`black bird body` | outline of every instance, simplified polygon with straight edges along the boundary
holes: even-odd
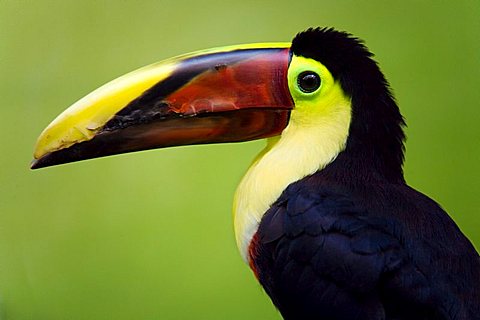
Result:
[[[341,182],[329,175],[330,169],[326,169],[289,186],[264,217],[250,248],[251,264],[260,282],[285,319],[480,319],[480,258],[473,247],[446,213],[432,200],[404,184],[375,181],[359,184],[355,181],[349,184]]]

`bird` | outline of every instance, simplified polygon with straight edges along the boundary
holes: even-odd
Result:
[[[173,146],[247,141],[266,138],[266,146],[253,160],[234,195],[234,221],[235,239],[241,255],[284,319],[361,320],[480,319],[480,257],[473,245],[438,203],[406,184],[402,168],[404,160],[405,122],[385,76],[364,42],[350,33],[330,27],[316,27],[298,33],[291,42],[261,43],[220,47],[178,56],[140,69],[106,84],[75,103],[58,116],[39,136],[34,151],[33,169],[116,154]]]

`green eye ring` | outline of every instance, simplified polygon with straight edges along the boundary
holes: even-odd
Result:
[[[321,80],[319,75],[316,73],[312,71],[305,71],[301,73],[300,73],[297,78],[297,84],[299,89],[304,93],[312,93],[316,91],[317,91],[321,84]]]

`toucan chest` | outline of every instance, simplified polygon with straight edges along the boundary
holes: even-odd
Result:
[[[443,210],[430,199],[403,184],[374,184],[352,188],[322,180],[322,174],[318,173],[290,185],[265,213],[249,246],[249,263],[257,278],[285,319],[440,319],[446,317],[439,310],[455,304],[458,312],[468,312],[467,300],[462,300],[461,296],[470,296],[474,301],[479,295],[467,282],[477,283],[480,279],[478,272],[466,281],[462,269],[476,270],[480,266],[473,248],[466,238],[456,235],[456,227]],[[422,303],[413,304],[401,294],[385,295],[383,291],[393,287]],[[468,267],[456,263],[460,258]]]

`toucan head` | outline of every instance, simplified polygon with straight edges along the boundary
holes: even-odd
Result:
[[[243,141],[285,135],[289,127],[312,128],[329,128],[335,142],[332,152],[332,159],[342,152],[364,159],[385,176],[401,176],[401,166],[403,159],[403,121],[382,74],[366,48],[359,40],[346,33],[327,28],[308,29],[297,35],[291,43],[265,43],[222,47],[179,56],[142,68],[110,82],[84,97],[62,113],[42,132],[36,144],[32,169],[104,156],[148,149],[182,145]],[[330,138],[326,135],[317,142],[313,139],[310,143],[320,145]]]

